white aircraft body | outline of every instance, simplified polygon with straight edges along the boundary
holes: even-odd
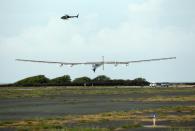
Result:
[[[64,62],[48,61],[34,60],[20,59],[16,59],[17,61],[30,62],[42,63],[55,64],[59,64],[61,68],[64,65],[70,65],[71,67],[77,65],[82,65],[80,64],[87,65],[92,65],[92,70],[95,72],[98,67],[102,66],[104,71],[104,66],[105,64],[117,66],[120,65],[125,65],[127,66],[132,63],[148,62],[155,61],[166,60],[175,59],[177,58],[175,57],[159,58],[151,59],[138,60],[132,61],[104,61],[104,57],[102,57],[102,61],[90,62]]]

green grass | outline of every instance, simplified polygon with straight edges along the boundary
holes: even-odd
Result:
[[[190,128],[184,128],[180,127],[182,128],[171,128],[167,131],[194,131],[194,129]]]
[[[58,127],[49,126],[45,128],[36,127],[32,128],[34,127],[21,127],[17,129],[20,131],[29,131],[34,130],[32,131],[38,130],[42,130],[40,131],[44,130],[57,131],[112,131],[110,129],[106,128],[88,128],[74,127],[75,128],[61,127],[60,128]]]
[[[0,90],[0,98],[20,98],[39,97],[50,97],[65,94],[89,94],[93,95],[98,94],[103,94],[107,95],[112,94],[121,94],[119,95],[128,94],[140,94],[140,96],[144,95],[145,94],[150,94],[150,96],[154,96],[157,94],[163,94],[175,92],[176,93],[180,92],[183,93],[188,93],[188,92],[192,94],[193,92],[195,95],[195,88],[125,88],[103,87],[86,87],[88,88],[80,87],[74,88],[56,87],[45,88],[37,87],[8,87],[10,88],[1,87]]]

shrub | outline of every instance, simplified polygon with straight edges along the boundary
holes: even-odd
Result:
[[[69,75],[63,75],[65,76],[55,78],[50,80],[50,84],[55,85],[63,85],[67,83],[71,83],[71,79]]]
[[[29,77],[21,80],[15,83],[15,85],[20,86],[35,86],[47,84],[49,81],[50,80],[43,75],[39,75],[37,76]]]

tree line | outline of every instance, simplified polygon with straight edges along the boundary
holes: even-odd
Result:
[[[85,76],[83,77],[76,78],[73,80],[70,79],[72,78],[68,75],[66,75],[52,79],[50,79],[46,77],[43,75],[39,75],[37,76],[29,77],[18,81],[13,84],[13,86],[146,86],[150,84],[146,79],[142,78],[137,78],[133,80],[114,79],[109,78],[109,77],[104,75],[100,75],[93,79],[90,78]]]

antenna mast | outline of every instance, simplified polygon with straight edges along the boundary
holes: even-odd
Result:
[[[103,69],[104,71],[104,56],[102,56],[102,59]]]

